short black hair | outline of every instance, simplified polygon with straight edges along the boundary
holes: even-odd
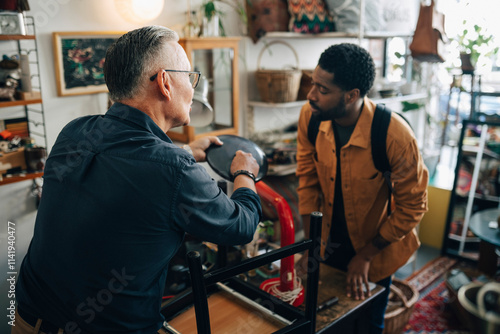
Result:
[[[360,92],[360,96],[364,97],[372,87],[376,74],[374,61],[370,54],[363,48],[355,44],[349,43],[341,43],[329,47],[321,54],[318,65],[324,70],[330,73],[334,74],[333,83],[342,89],[347,91],[357,88]]]

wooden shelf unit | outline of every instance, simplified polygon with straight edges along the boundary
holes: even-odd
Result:
[[[37,179],[35,178],[40,178],[43,176],[43,172],[35,172],[31,173],[25,173],[15,174],[3,176],[1,180],[0,181],[0,186],[4,185],[23,181]]]
[[[38,49],[35,30],[34,17],[27,16],[25,22],[28,34],[24,35],[0,35],[0,45],[11,43],[15,43],[19,56],[26,54],[28,55],[30,66],[31,78],[33,86],[40,90],[39,94],[41,95],[41,87]],[[43,103],[41,98],[10,101],[0,101],[0,109],[17,107],[19,108],[18,114],[23,113],[28,125],[28,131],[30,135],[43,140],[45,147],[48,145],[47,141]],[[31,173],[27,172],[23,172],[18,174],[8,174],[0,177],[0,186],[17,182],[39,178],[43,176],[43,172],[37,172]],[[3,120],[2,114],[2,110],[0,110],[0,119]],[[38,82],[33,83],[33,78],[37,78]],[[36,105],[40,107],[31,108]],[[33,51],[34,55],[30,56]]]
[[[0,35],[0,41],[19,40],[35,40],[37,36],[33,35]]]

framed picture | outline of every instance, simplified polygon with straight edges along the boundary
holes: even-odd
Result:
[[[60,96],[80,95],[107,92],[107,88],[104,79],[103,66],[107,49],[115,40],[126,32],[107,32],[53,32],[53,42],[55,65],[55,70],[58,94]]]

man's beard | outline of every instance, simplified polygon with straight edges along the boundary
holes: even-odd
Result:
[[[342,98],[337,105],[329,109],[325,110],[324,110],[320,108],[313,102],[309,101],[310,106],[317,111],[314,113],[319,115],[321,121],[333,120],[336,119],[345,117],[347,114],[344,99]]]

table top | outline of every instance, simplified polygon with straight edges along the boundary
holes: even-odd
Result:
[[[500,209],[488,209],[479,211],[472,215],[469,225],[470,230],[480,239],[496,246],[500,246],[500,228],[489,228],[489,222],[492,221],[497,222],[497,220],[500,215]]]
[[[322,263],[320,265],[320,278],[318,296],[318,305],[331,298],[332,297],[337,296],[339,299],[338,303],[317,313],[316,322],[317,320],[316,330],[320,331],[334,324],[338,321],[347,316],[361,307],[370,302],[384,290],[384,288],[377,285],[371,292],[371,296],[366,298],[363,300],[356,300],[351,297],[346,297],[346,273],[345,273]]]

